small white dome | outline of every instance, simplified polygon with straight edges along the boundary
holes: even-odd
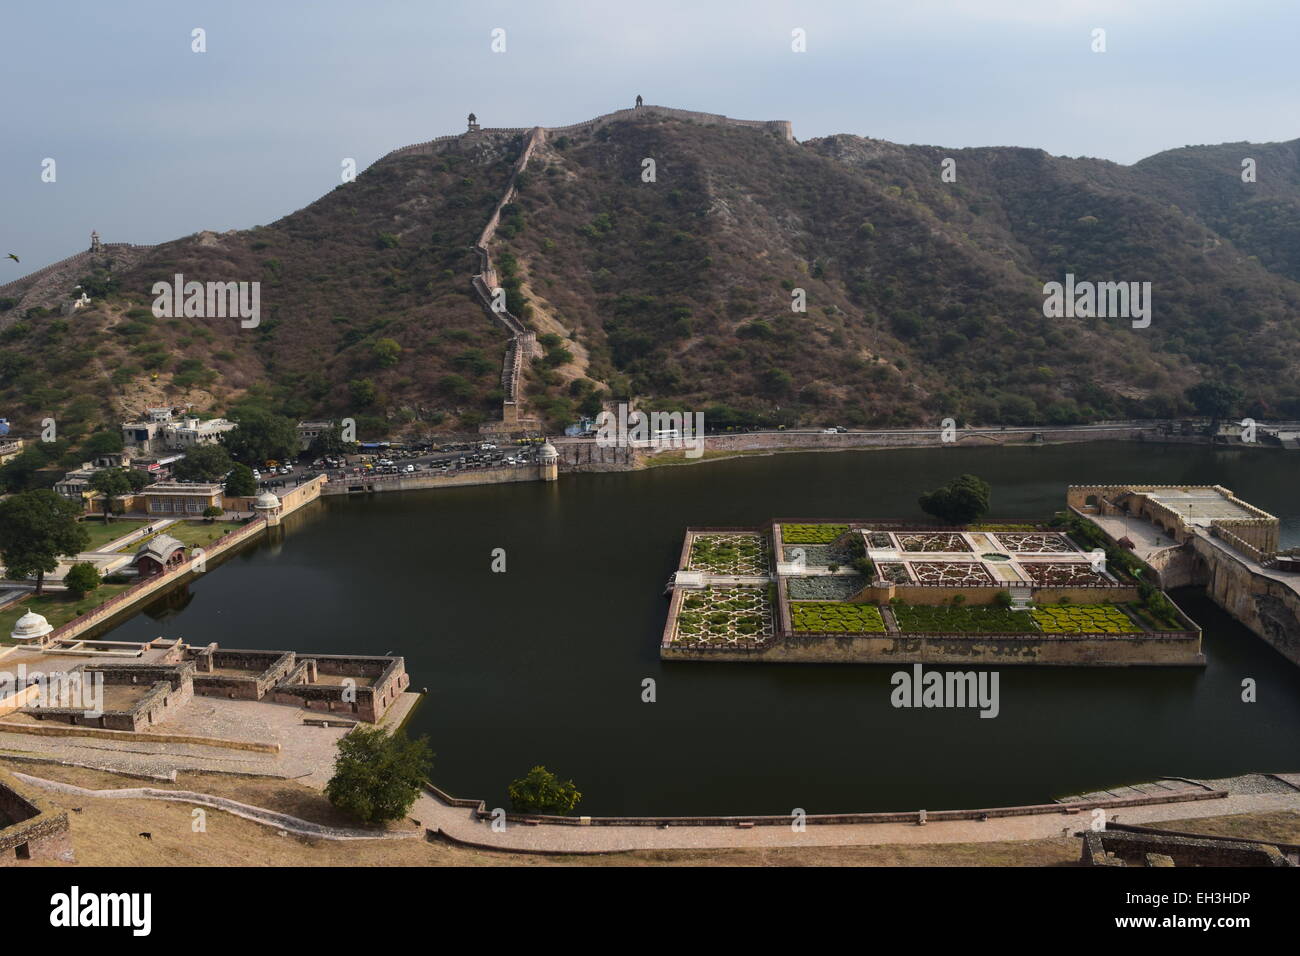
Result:
[[[256,509],[265,510],[278,509],[281,505],[281,501],[276,495],[268,491],[264,491],[256,498],[254,506]]]
[[[540,446],[539,453],[540,460],[554,460],[558,458],[558,452],[554,445],[547,440]]]
[[[45,617],[29,610],[16,621],[10,636],[13,641],[30,641],[35,640],[51,632],[53,629]]]

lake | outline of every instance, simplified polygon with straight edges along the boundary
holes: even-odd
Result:
[[[575,782],[589,814],[811,813],[989,806],[1026,803],[1167,775],[1200,777],[1300,769],[1300,671],[1193,589],[1175,592],[1175,599],[1204,627],[1208,667],[1184,669],[1001,668],[1001,715],[982,720],[975,710],[894,709],[890,704],[892,666],[660,663],[657,648],[668,605],[662,594],[688,525],[753,525],[775,518],[921,518],[917,494],[969,471],[993,485],[992,517],[1037,519],[1063,508],[1067,483],[1218,483],[1283,519],[1283,546],[1300,544],[1300,454],[1116,442],[1018,448],[952,448],[785,454],[530,483],[321,499],[271,535],[114,629],[114,639],[178,638],[199,645],[403,655],[415,689],[429,689],[407,730],[430,737],[436,757],[432,780],[450,793],[504,807],[506,784],[538,763]],[[1258,682],[1258,703],[1241,703],[1241,680]],[[494,548],[506,550],[506,573],[491,572]],[[641,702],[643,679],[656,681],[656,702]]]

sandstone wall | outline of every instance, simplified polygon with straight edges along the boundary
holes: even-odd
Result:
[[[1283,581],[1256,572],[1232,551],[1217,547],[1211,541],[1198,536],[1192,545],[1208,569],[1207,592],[1214,601],[1294,664],[1300,665],[1300,593]],[[1292,575],[1297,581],[1300,575]]]
[[[708,649],[668,646],[660,648],[663,660],[726,661],[764,661],[794,663],[864,663],[1004,666],[1021,664],[1079,666],[1204,665],[1199,634],[1149,637],[1084,635],[1077,637],[1068,635],[1018,638],[999,636],[948,637],[928,635],[793,635],[777,639],[757,650]]]
[[[403,474],[335,480],[324,486],[323,493],[329,495],[390,491],[423,490],[466,485],[484,485],[539,480],[539,470],[537,466],[513,466],[493,469],[473,469],[439,476],[426,473]]]

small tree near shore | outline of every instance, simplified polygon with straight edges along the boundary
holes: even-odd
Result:
[[[512,807],[517,812],[562,815],[571,813],[583,797],[571,780],[562,782],[551,772],[541,765],[534,767],[526,776],[516,780],[509,785],[508,792]]]
[[[357,727],[338,741],[334,775],[326,786],[326,795],[332,804],[367,824],[378,825],[403,818],[413,805],[430,771],[433,757],[426,736],[413,741],[400,732],[389,734],[385,729]]]
[[[83,597],[97,589],[102,583],[100,575],[95,565],[89,562],[81,562],[71,566],[65,577],[64,582],[66,588],[79,597]]]

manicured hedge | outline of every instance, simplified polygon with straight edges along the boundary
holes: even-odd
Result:
[[[925,633],[973,633],[1034,632],[1036,628],[1028,612],[995,607],[973,606],[930,606],[896,605],[892,609],[902,632]]]
[[[792,625],[795,631],[816,632],[872,633],[883,633],[886,629],[879,609],[874,605],[837,602],[792,602],[790,606]]]
[[[833,541],[848,530],[848,526],[840,524],[790,524],[781,526],[782,543],[789,544],[825,544]]]
[[[1103,605],[1050,605],[1032,608],[1032,616],[1044,633],[1134,633],[1142,630],[1117,606]]]

